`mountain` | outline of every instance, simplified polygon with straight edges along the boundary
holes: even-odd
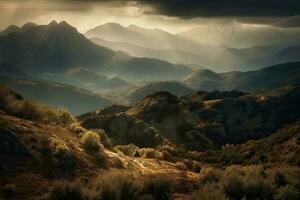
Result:
[[[26,24],[15,32],[14,31],[6,35],[0,36],[0,52],[1,62],[8,63],[17,66],[24,71],[34,73],[53,72],[51,73],[64,72],[73,67],[83,66],[88,68],[99,69],[104,68],[104,66],[110,62],[115,54],[113,51],[95,44],[90,41],[81,34],[73,27],[63,21],[63,22],[58,23],[54,21],[50,23],[51,24],[38,26],[39,25]]]
[[[225,44],[220,45],[216,45],[219,41],[215,43],[209,43],[209,40],[200,42],[194,39],[194,37],[202,39],[210,37],[209,33],[202,30],[201,34],[196,30],[191,30],[192,37],[188,37],[189,33],[173,34],[167,32],[159,29],[148,29],[133,25],[125,27],[115,23],[108,23],[87,31],[85,35],[97,44],[110,48],[127,52],[132,56],[141,57],[145,57],[161,59],[176,64],[182,64],[190,66],[195,65],[196,68],[205,68],[219,72],[225,72],[235,70],[248,71],[258,69],[264,66],[289,62],[297,61],[299,58],[297,49],[291,49],[285,56],[276,54],[288,46],[267,43],[257,44],[240,48],[229,47]],[[224,40],[222,35],[220,40]],[[263,37],[269,38],[268,35]],[[210,31],[216,31],[215,29]]]
[[[96,73],[86,69],[80,69],[78,70],[73,72],[69,74],[68,75],[76,80],[80,81],[81,82],[89,87],[94,90],[98,90],[101,88],[106,88],[106,89],[110,88],[125,87],[130,85],[131,84],[121,78],[115,77],[108,77],[104,75]]]
[[[202,62],[198,55],[190,52],[174,49],[151,49],[124,42],[112,42],[108,41],[98,38],[90,38],[91,40],[97,44],[114,50],[118,50],[126,52],[133,56],[138,57],[142,57],[155,58],[167,61],[175,64],[180,63],[188,65],[200,63]],[[196,66],[194,67],[199,69],[200,67],[201,66]]]
[[[130,93],[126,98],[129,103],[129,105],[132,105],[140,101],[147,96],[157,92],[164,91],[170,92],[171,93],[179,97],[186,95],[193,92],[194,91],[181,83],[177,81],[162,81],[160,82],[155,82],[147,84],[144,86],[139,87]]]
[[[13,25],[10,26],[5,29],[1,31],[0,32],[0,36],[4,36],[9,34],[12,33],[16,33],[22,30],[21,29],[21,28],[17,26]]]
[[[88,31],[84,34],[89,38],[93,38],[94,41],[104,44],[108,45],[107,42],[112,42],[114,47],[120,49],[129,48],[132,52],[136,47],[141,47],[146,49],[149,49],[153,51],[160,50],[166,51],[164,57],[171,57],[176,57],[176,52],[180,52],[179,56],[185,56],[189,55],[194,58],[185,64],[196,64],[204,66],[210,64],[211,55],[212,56],[219,52],[224,50],[227,47],[209,45],[202,43],[196,43],[188,39],[182,38],[162,30],[158,29],[149,29],[143,28],[133,25],[126,27],[113,23],[109,23],[102,25]],[[143,57],[147,57],[147,55],[139,55]],[[198,59],[197,59],[192,55],[197,55]],[[196,63],[191,63],[194,59]],[[145,51],[145,53],[150,53],[149,51]],[[182,63],[183,59],[179,61]],[[159,56],[158,58],[163,58]]]
[[[246,69],[250,69],[254,70],[263,68],[264,66],[268,66],[289,62],[293,62],[300,61],[300,47],[299,45],[297,46],[292,46],[282,49],[279,51],[273,54],[266,56],[261,56],[254,59],[246,59],[242,62],[239,64],[234,66],[233,69],[236,70],[240,70],[242,71]]]
[[[114,69],[117,76],[125,79],[131,81],[154,81],[175,80],[179,80],[187,75],[193,71],[189,68],[182,65],[174,65],[170,63],[160,60],[156,59],[144,58],[133,58],[125,63],[118,66]]]
[[[124,27],[118,24],[114,23],[108,23],[103,25],[95,27],[95,28],[88,31],[84,34],[89,38],[99,38],[111,42],[125,42],[134,45],[146,48],[158,50],[161,49],[181,49],[185,47],[190,47],[190,51],[201,48],[193,42],[188,40],[178,38],[170,33],[157,29],[147,29],[132,25],[127,27]]]
[[[299,62],[290,62],[292,63],[287,63],[271,66],[257,71],[241,72],[236,71],[223,73],[216,73],[212,71],[206,70],[200,70],[193,73],[184,79],[183,82],[190,87],[195,89],[208,90],[231,90],[236,89],[249,92],[256,92],[264,90],[272,89],[289,84],[296,83],[300,81],[300,71]]]
[[[106,99],[87,90],[81,89],[74,87],[62,84],[56,82],[46,81],[39,81],[16,79],[12,79],[5,77],[0,77],[0,83],[5,85],[11,88],[17,92],[25,96],[36,100],[46,104],[61,108],[65,108],[75,115],[77,115],[100,108],[107,106],[112,104],[112,102]]]

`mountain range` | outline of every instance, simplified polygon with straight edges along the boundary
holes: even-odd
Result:
[[[195,89],[199,90],[230,90],[237,89],[243,91],[251,92],[255,92],[272,89],[293,83],[296,83],[300,81],[300,62],[292,62],[290,63],[280,64],[264,68],[256,71],[242,72],[237,71],[222,73],[216,73],[212,71],[208,70],[200,70],[196,71],[184,79],[183,82],[188,86]]]
[[[238,69],[244,71],[259,69],[269,65],[295,61],[299,61],[299,55],[297,55],[297,49],[292,49],[286,46],[267,44],[263,46],[253,46],[245,48],[234,48],[223,45],[215,45],[200,43],[184,35],[186,34],[172,34],[159,29],[147,29],[132,25],[125,27],[115,23],[108,23],[96,27],[86,32],[85,35],[97,44],[116,50],[126,51],[133,56],[140,57],[148,57],[161,59],[176,64],[182,64],[190,66],[194,65],[197,69],[203,67],[219,72],[230,71]],[[282,55],[278,58],[277,54]]]

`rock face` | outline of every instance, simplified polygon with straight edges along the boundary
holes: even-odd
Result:
[[[27,155],[28,153],[28,152],[25,146],[19,139],[17,135],[17,134],[5,127],[1,127],[0,125],[0,155],[3,154],[12,154],[23,155]]]

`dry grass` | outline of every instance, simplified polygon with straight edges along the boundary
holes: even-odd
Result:
[[[35,101],[23,98],[20,94],[16,93],[4,86],[0,86],[0,109],[8,114],[16,116],[21,118],[28,119],[34,121],[55,124],[64,125],[68,125],[74,121],[74,120],[70,113],[62,109],[58,109],[39,103]]]

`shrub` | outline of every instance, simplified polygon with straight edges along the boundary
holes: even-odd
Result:
[[[283,187],[280,187],[278,192],[275,198],[275,199],[282,200],[299,200],[300,198],[300,193],[299,189],[295,188],[296,187],[289,185],[287,185]]]
[[[154,159],[163,160],[163,154],[160,152],[154,149],[150,148],[142,148],[138,150],[140,156],[144,158],[150,158]]]
[[[170,180],[162,177],[158,175],[156,176],[150,176],[145,178],[145,180],[143,180],[143,185],[142,196],[144,196],[153,197],[150,199],[161,200],[167,200],[171,199],[172,188],[172,184]]]
[[[89,151],[90,152],[96,152],[100,150],[102,146],[100,142],[100,137],[96,132],[90,131],[86,131],[88,132],[85,132],[81,139],[81,143],[85,150]]]
[[[231,174],[231,175],[224,177],[223,182],[223,189],[225,194],[232,199],[242,199],[244,196],[242,185],[243,184],[242,179],[241,177],[234,174]]]
[[[124,172],[112,172],[103,174],[95,181],[94,185],[96,186],[95,188],[97,195],[97,199],[102,200],[138,200],[139,198],[140,193],[142,189],[141,186],[133,176],[134,175]]]
[[[176,162],[175,165],[176,168],[182,170],[187,170],[187,169],[186,165],[182,162]]]
[[[76,167],[76,163],[77,165],[76,159],[73,153],[64,142],[57,139],[53,137],[50,137],[48,141],[49,142],[48,145],[50,152],[52,156],[52,161],[53,161],[55,166],[64,171],[64,172],[73,173]]]
[[[169,200],[171,196],[171,190],[172,186],[171,182],[167,179],[160,176],[155,176],[143,177],[125,172],[119,172],[110,172],[102,174],[94,183],[95,187],[94,190],[96,194],[96,199],[101,200],[151,200],[149,199],[156,200]]]
[[[139,157],[140,155],[139,151],[139,147],[131,143],[127,145],[119,145],[113,148],[115,148],[115,149],[120,151],[125,155],[135,157]]]
[[[219,182],[219,179],[220,181],[222,175],[222,171],[217,169],[207,169],[207,170],[202,172],[202,170],[198,180],[200,184],[205,184],[210,183]]]
[[[86,132],[86,129],[81,126],[78,122],[73,122],[75,123],[70,124],[69,129],[70,127],[70,130],[76,133],[77,134],[78,134]]]
[[[199,162],[195,161],[193,161],[192,166],[192,171],[198,173],[201,171],[201,164]]]
[[[60,182],[55,184],[50,192],[50,200],[84,200],[88,198],[84,195],[84,192],[79,184],[75,183],[71,183],[67,182],[63,181],[65,182]]]
[[[191,199],[194,200],[227,200],[226,196],[223,192],[219,185],[216,183],[208,183],[203,187],[192,194]]]

